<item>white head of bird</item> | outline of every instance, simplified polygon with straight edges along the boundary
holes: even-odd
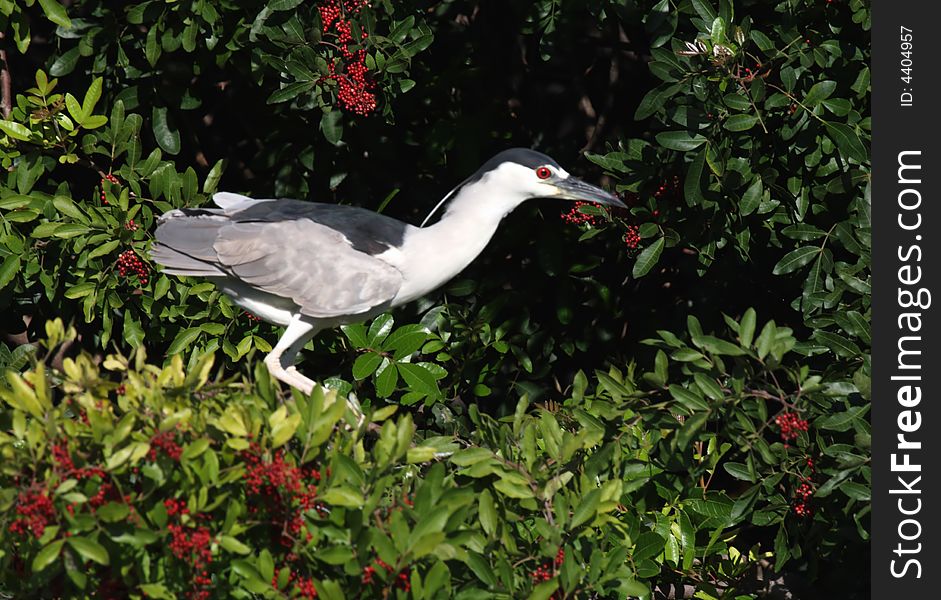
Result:
[[[315,383],[298,372],[292,363],[301,347],[320,330],[367,319],[433,291],[459,273],[485,248],[504,216],[529,198],[578,200],[623,207],[618,197],[573,177],[550,157],[530,149],[510,149],[497,154],[437,203],[420,228],[362,208],[286,199],[254,199],[230,193],[216,193],[213,199],[218,208],[182,208],[161,215],[151,256],[167,273],[209,278],[241,308],[287,329],[264,361],[274,377],[309,394]],[[442,217],[432,225],[425,224],[442,208]]]

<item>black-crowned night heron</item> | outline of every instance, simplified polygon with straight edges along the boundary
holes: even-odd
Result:
[[[264,362],[275,378],[310,394],[315,384],[292,365],[299,350],[320,330],[365,320],[429,293],[462,271],[485,248],[504,216],[525,201],[534,198],[558,198],[624,206],[614,195],[571,176],[549,156],[527,149],[510,149],[496,155],[440,201],[420,228],[362,208],[286,199],[253,199],[232,193],[217,193],[212,197],[218,209],[200,208],[171,210],[160,217],[152,256],[165,273],[209,278],[239,306],[267,321],[287,328]],[[445,213],[431,226],[424,225],[443,205]]]

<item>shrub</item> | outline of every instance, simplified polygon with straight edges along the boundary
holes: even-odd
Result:
[[[321,1],[67,3],[45,0],[0,5],[0,30],[14,43],[5,62],[15,90],[0,125],[0,302],[6,336],[0,347],[0,592],[99,597],[650,597],[754,598],[781,584],[796,596],[865,597],[868,585],[844,566],[868,561],[870,328],[869,7],[864,1],[756,1],[460,3]],[[355,203],[418,223],[418,213],[498,148],[536,145],[588,179],[603,179],[629,203],[626,211],[535,202],[515,212],[478,262],[443,290],[396,314],[319,336],[305,348],[304,370],[327,386],[306,397],[271,383],[260,359],[277,332],[234,306],[207,281],[165,276],[148,261],[156,216],[172,208],[203,205],[217,189]],[[370,418],[361,428],[342,412],[348,394],[356,394]]]
[[[778,523],[773,552],[779,564],[806,551],[794,538],[816,538],[823,548],[835,550],[848,543],[844,533],[821,526],[866,497],[865,456],[853,453],[853,441],[868,436],[864,405],[848,403],[841,384],[826,384],[794,355],[792,332],[767,321],[759,330],[754,310],[731,323],[732,340],[702,334],[691,319],[689,344],[664,333],[652,370],[629,367],[577,375],[569,396],[561,404],[533,408],[524,396],[510,418],[497,420],[471,407],[466,425],[455,425],[450,435],[415,426],[409,413],[394,420],[395,405],[376,410],[359,429],[345,425],[346,402],[333,391],[281,397],[260,363],[251,382],[225,379],[208,354],[187,374],[177,354],[164,368],[147,363],[142,351],[131,357],[108,355],[99,368],[86,353],[63,361],[61,377],[51,377],[42,359],[21,375],[8,370],[4,417],[2,482],[4,589],[17,592],[40,587],[61,594],[93,593],[109,597],[206,597],[357,596],[474,597],[496,593],[514,597],[578,597],[647,594],[653,585],[681,584],[695,572],[701,595],[744,593],[756,585],[747,572],[769,551],[742,541],[736,531]],[[51,320],[40,359],[76,334]]]

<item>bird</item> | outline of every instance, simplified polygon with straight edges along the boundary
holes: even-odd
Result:
[[[529,148],[510,148],[495,155],[440,200],[419,227],[361,207],[288,199],[256,199],[228,192],[215,193],[212,198],[217,208],[181,208],[160,215],[150,256],[167,274],[205,278],[211,281],[238,306],[265,321],[285,327],[284,332],[263,360],[272,377],[309,395],[317,384],[299,372],[294,363],[299,350],[320,331],[366,320],[429,294],[461,272],[485,249],[505,215],[529,199],[561,199],[627,208],[615,195],[572,176],[551,157]],[[357,399],[347,399],[355,413],[361,415]],[[429,225],[432,216],[443,210],[439,220]]]

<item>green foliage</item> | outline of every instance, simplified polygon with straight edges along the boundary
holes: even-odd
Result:
[[[0,309],[5,337],[0,346],[0,593],[145,597],[318,597],[513,598],[663,597],[686,586],[702,598],[756,598],[777,578],[833,597],[866,598],[865,582],[841,566],[868,560],[870,318],[869,8],[866,2],[758,1],[461,3],[377,2],[330,16],[327,1],[135,2],[0,1],[0,29],[20,50],[7,55],[15,95],[0,130]],[[163,275],[148,259],[156,217],[170,209],[203,205],[218,189],[357,204],[416,223],[439,198],[495,151],[511,145],[536,146],[591,181],[602,171],[629,205],[627,212],[536,201],[512,214],[484,254],[459,279],[404,311],[321,334],[305,348],[301,370],[326,385],[307,397],[271,382],[261,360],[279,332],[238,309],[207,281]],[[354,393],[369,417],[361,426],[344,414],[345,397]]]
[[[65,359],[60,373],[39,360],[22,374],[7,370],[3,388],[0,485],[2,587],[12,593],[49,584],[76,594],[109,588],[126,597],[195,593],[208,588],[218,597],[294,596],[309,580],[322,597],[340,589],[353,596],[388,594],[426,598],[498,596],[642,596],[655,586],[693,576],[711,581],[738,581],[768,550],[736,541],[735,532],[748,525],[776,528],[774,554],[779,565],[807,551],[799,539],[808,527],[790,517],[793,488],[819,474],[829,478],[816,492],[817,522],[811,526],[824,548],[839,548],[846,534],[826,528],[826,520],[848,514],[858,521],[868,512],[868,458],[852,445],[868,445],[867,408],[850,382],[828,382],[796,358],[792,333],[768,321],[758,330],[754,310],[740,322],[730,321],[730,339],[704,335],[691,317],[688,343],[666,333],[649,343],[661,349],[650,372],[631,366],[577,375],[569,396],[559,405],[534,408],[524,395],[510,418],[497,420],[472,407],[450,436],[415,426],[409,413],[394,420],[395,406],[375,410],[359,428],[336,391],[281,397],[259,362],[253,382],[224,380],[208,354],[187,373],[178,354],[164,368],[147,363],[142,350],[132,356],[108,355],[98,368],[87,354]],[[815,433],[799,433],[790,445],[768,435],[777,415],[799,406],[814,420]],[[77,333],[50,321],[40,359],[48,359]],[[703,584],[699,591],[716,596],[744,591],[733,584]],[[743,483],[734,497],[713,485],[727,474]],[[203,553],[190,543],[198,538],[209,544]]]

